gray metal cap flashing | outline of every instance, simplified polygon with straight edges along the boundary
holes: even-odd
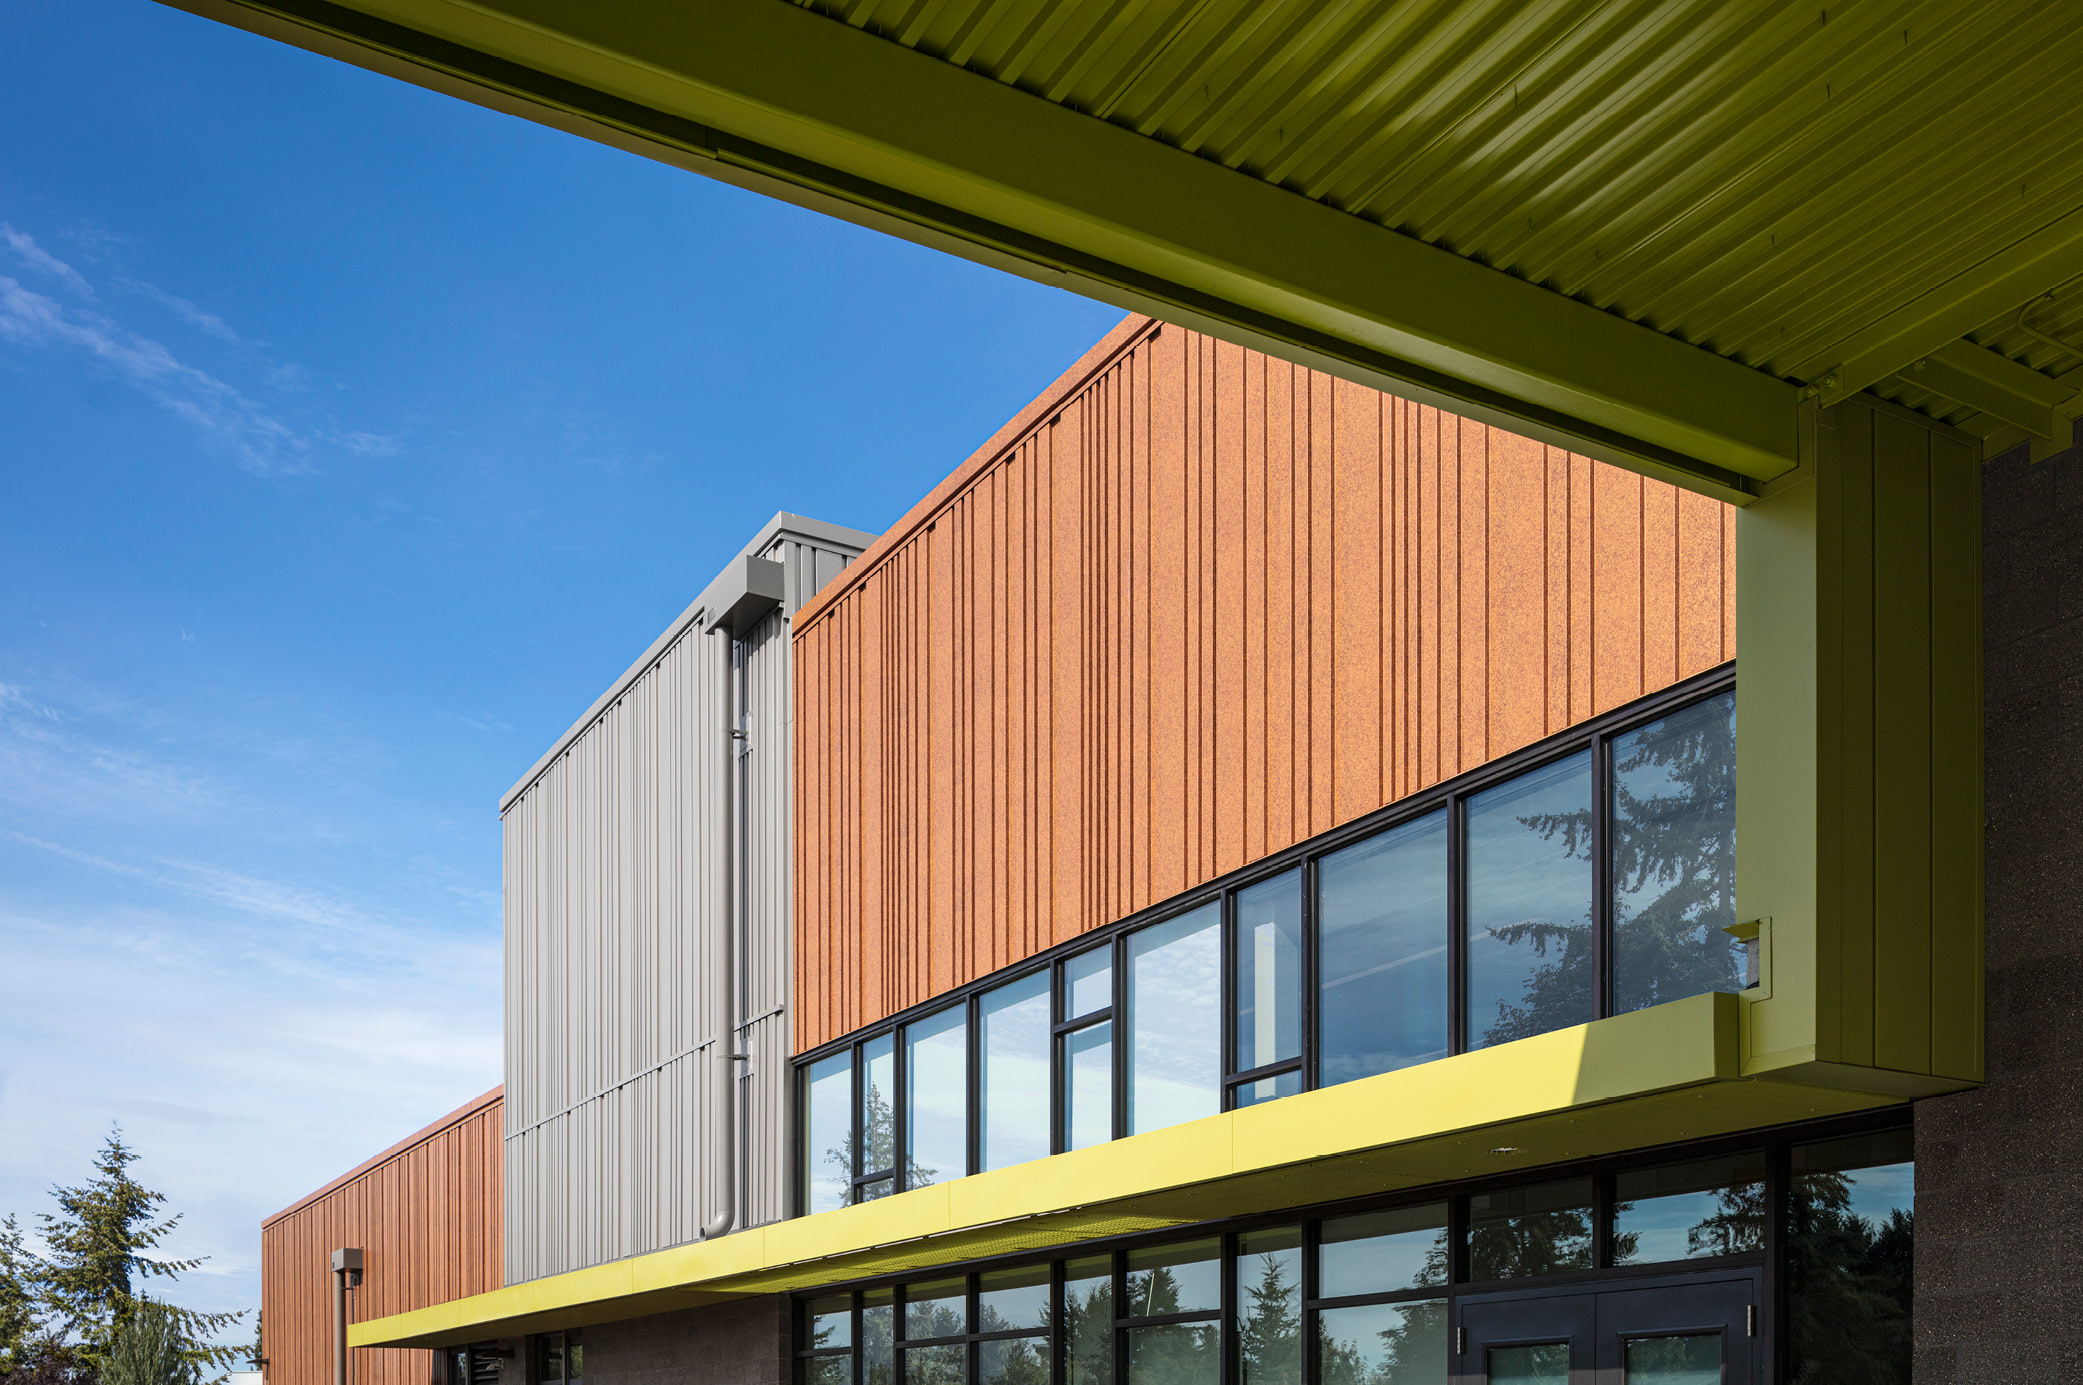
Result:
[[[725,626],[735,635],[750,628],[784,600],[782,564],[766,557],[782,541],[792,538],[858,555],[874,542],[878,535],[787,512],[777,512],[646,650],[500,799],[499,810],[503,815],[567,749],[691,628]]]

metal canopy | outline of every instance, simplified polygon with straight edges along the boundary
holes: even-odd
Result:
[[[185,8],[1167,318],[1740,501],[1796,463],[1799,402],[1872,390],[2002,444],[2067,442],[2069,416],[2083,401],[2083,165],[2083,107],[2062,95],[2083,54],[2083,30],[2067,7],[2008,0],[1794,4],[1749,0],[1303,2],[1299,0],[683,0],[176,0]]]

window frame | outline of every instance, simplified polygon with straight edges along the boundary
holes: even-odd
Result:
[[[903,1361],[906,1284],[962,1279],[965,1286],[965,1334],[914,1340],[922,1344],[968,1344],[968,1382],[979,1380],[978,1344],[986,1340],[1047,1337],[1053,1385],[1068,1385],[1069,1337],[1065,1297],[1066,1269],[1072,1262],[1105,1259],[1110,1266],[1112,1385],[1126,1385],[1128,1331],[1139,1326],[1215,1323],[1223,1385],[1239,1382],[1241,1292],[1236,1271],[1242,1238],[1256,1232],[1300,1228],[1302,1251],[1297,1297],[1301,1318],[1304,1385],[1318,1385],[1318,1314],[1325,1310],[1440,1300],[1450,1307],[1464,1296],[1557,1289],[1586,1284],[1654,1283],[1678,1276],[1756,1267],[1762,1278],[1758,1333],[1768,1361],[1784,1353],[1787,1343],[1787,1205],[1795,1152],[1865,1135],[1914,1142],[1909,1110],[1903,1107],[1862,1113],[1338,1201],[1277,1210],[895,1273],[793,1292],[791,1308],[799,1334],[810,1303],[853,1294],[852,1347],[795,1351],[795,1380],[804,1381],[801,1361],[853,1351],[854,1385],[866,1385],[861,1315],[866,1293],[889,1290],[894,1307],[893,1364]],[[1735,1254],[1614,1265],[1612,1258],[1614,1186],[1623,1173],[1674,1167],[1724,1156],[1755,1158],[1765,1170],[1761,1245]],[[1471,1198],[1489,1192],[1523,1189],[1588,1177],[1592,1187],[1591,1267],[1507,1280],[1474,1280],[1468,1262]],[[1326,1222],[1358,1214],[1444,1203],[1449,1254],[1445,1283],[1324,1297],[1320,1292],[1322,1228]],[[1219,1307],[1152,1317],[1126,1315],[1130,1252],[1215,1240],[1220,1280]],[[1050,1328],[978,1333],[979,1280],[992,1271],[1047,1266],[1051,1297]],[[891,1385],[904,1385],[901,1364]],[[1886,1161],[1856,1167],[1891,1168]]]
[[[1590,898],[1593,917],[1593,1019],[1615,1015],[1610,848],[1613,742],[1633,731],[1737,688],[1737,665],[1729,661],[1526,746],[1013,965],[942,993],[795,1057],[800,1109],[807,1111],[807,1073],[811,1065],[850,1049],[853,1055],[856,1166],[861,1152],[862,1045],[888,1033],[895,1047],[893,1116],[898,1163],[890,1191],[905,1192],[910,1142],[905,1114],[908,1092],[901,1030],[954,1004],[965,1005],[968,1040],[968,1173],[982,1170],[983,1102],[980,997],[1001,987],[1045,973],[1049,991],[1049,1154],[1067,1150],[1065,1038],[1103,1020],[1112,1022],[1113,1139],[1128,1133],[1128,937],[1219,901],[1220,911],[1218,1110],[1235,1110],[1237,1089],[1264,1078],[1300,1072],[1302,1092],[1321,1087],[1319,863],[1325,856],[1444,809],[1447,829],[1446,1055],[1468,1053],[1468,802],[1487,790],[1588,750],[1591,754]],[[1235,1070],[1234,935],[1238,894],[1290,871],[1299,871],[1301,931],[1301,1055],[1255,1069]],[[1110,948],[1111,1003],[1107,1008],[1076,1016],[1065,1015],[1067,961],[1099,947]],[[799,1216],[808,1206],[801,1154],[793,1206]],[[848,1194],[880,1181],[857,1170]]]

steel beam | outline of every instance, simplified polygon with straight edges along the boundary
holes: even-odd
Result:
[[[1796,386],[1688,343],[1418,240],[779,0],[590,0],[170,0],[180,7],[1145,312],[1739,502],[1797,463]]]

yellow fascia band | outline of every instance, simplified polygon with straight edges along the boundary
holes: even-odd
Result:
[[[1869,1107],[1900,1099],[1896,1094],[1740,1076],[1742,997],[1704,995],[866,1203],[554,1276],[350,1327],[354,1346],[437,1346],[628,1318],[750,1294],[799,1289],[1101,1237],[1358,1196]]]

